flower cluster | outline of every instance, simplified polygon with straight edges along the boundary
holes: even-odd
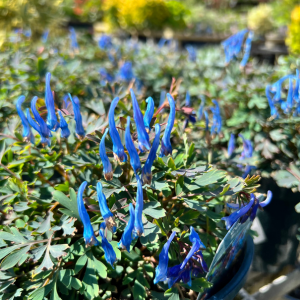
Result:
[[[31,109],[34,119],[32,117],[28,107],[25,116],[22,110],[22,104],[26,98],[24,96],[20,96],[17,101],[17,105],[16,106],[18,114],[20,117],[23,127],[23,135],[24,141],[30,141],[34,144],[34,137],[32,132],[30,126],[40,134],[41,140],[41,144],[44,146],[50,146],[51,144],[50,138],[52,137],[52,132],[57,131],[60,127],[61,131],[61,137],[67,139],[70,135],[70,131],[67,123],[63,116],[63,112],[55,107],[54,96],[53,92],[51,90],[50,84],[51,74],[47,72],[46,77],[45,100],[47,111],[47,115],[46,122],[40,114],[37,108],[38,97],[33,97],[31,104]],[[73,98],[69,93],[69,97],[73,106],[74,116],[76,124],[75,131],[79,139],[83,139],[85,137],[85,133],[82,122],[82,117],[80,112],[80,108],[79,99],[76,97]],[[68,102],[64,98],[63,107],[68,107]],[[59,123],[56,114],[57,110],[59,115],[60,120]]]
[[[202,243],[200,238],[193,227],[191,225],[189,239],[192,244],[188,253],[186,249],[186,244],[183,245],[180,241],[178,242],[180,246],[187,254],[183,262],[174,266],[170,267],[168,265],[169,258],[168,254],[171,243],[177,233],[174,230],[168,240],[164,246],[159,256],[159,264],[156,269],[156,275],[154,279],[155,284],[161,281],[167,281],[170,288],[176,283],[181,281],[191,286],[191,277],[193,276],[197,277],[199,274],[203,274],[209,271],[203,257],[202,253],[200,249],[206,249],[205,245]]]
[[[251,47],[253,36],[253,32],[248,30],[249,29],[245,29],[233,35],[221,43],[224,48],[225,56],[225,61],[227,65],[232,59],[237,58],[239,54],[242,50],[244,44],[244,51],[244,55],[240,64],[241,68],[245,67],[250,55]],[[248,34],[246,41],[244,42],[245,38],[245,36]]]
[[[151,183],[152,177],[151,168],[155,159],[160,139],[160,125],[155,123],[155,137],[151,147],[148,134],[151,130],[151,122],[154,112],[154,105],[152,97],[147,99],[148,107],[144,117],[141,112],[133,90],[131,89],[131,95],[133,106],[133,116],[135,121],[138,140],[138,145],[140,152],[150,151],[147,159],[145,165],[141,168],[140,158],[131,136],[130,127],[131,121],[129,115],[127,118],[127,124],[125,132],[125,145],[130,157],[130,163],[136,176],[137,184],[137,194],[134,209],[131,202],[129,208],[130,217],[122,236],[118,244],[120,248],[130,251],[131,242],[144,234],[144,229],[142,219],[143,207],[144,203],[143,198],[143,190],[142,185]],[[114,116],[114,112],[120,98],[115,98],[111,103],[108,117],[109,119],[109,127],[105,131],[100,142],[99,151],[103,166],[103,172],[106,180],[111,180],[113,176],[112,164],[110,162],[105,149],[105,139],[109,131],[113,144],[113,152],[116,159],[119,163],[123,163],[127,161],[127,156],[115,123]],[[114,233],[116,230],[116,224],[114,215],[109,209],[107,203],[106,198],[102,190],[102,185],[99,181],[97,184],[97,195],[101,214],[104,220],[100,227],[99,235],[102,239],[102,247],[104,251],[107,262],[113,265],[116,259],[116,255],[111,245],[106,238],[105,229],[109,230]],[[96,238],[91,223],[90,219],[83,203],[83,192],[88,182],[83,182],[79,188],[77,201],[79,214],[84,227],[84,238],[87,246],[100,245],[99,241]],[[167,94],[170,106],[170,114],[165,132],[161,144],[163,151],[161,154],[165,155],[172,154],[172,149],[170,141],[170,134],[174,124],[175,116],[175,103],[172,96]],[[138,173],[142,169],[142,172],[142,180]],[[146,130],[145,123],[147,124],[148,132]],[[70,97],[72,102],[77,103]],[[75,119],[76,121],[76,114],[74,110]]]
[[[259,201],[256,196],[252,193],[250,195],[250,201],[246,204],[231,203],[227,203],[227,206],[232,209],[235,210],[230,216],[221,218],[225,221],[227,231],[229,229],[238,221],[241,223],[245,223],[248,219],[249,217],[252,222],[255,218],[257,213],[258,208],[261,209],[270,203],[272,198],[272,192],[268,190],[267,197],[264,201]]]
[[[266,97],[267,97],[271,112],[270,113],[272,118],[277,118],[280,116],[277,107],[280,107],[283,113],[287,114],[291,113],[294,108],[294,115],[300,115],[300,85],[299,70],[296,70],[296,75],[288,75],[284,76],[274,83],[266,86]],[[289,84],[288,85],[288,90],[286,100],[282,99],[282,87],[283,83],[288,80]]]

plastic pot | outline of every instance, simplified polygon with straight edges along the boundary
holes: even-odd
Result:
[[[233,277],[231,277],[231,274],[224,273],[224,285],[216,293],[211,296],[206,300],[229,300],[233,299],[244,285],[246,281],[247,275],[251,265],[254,253],[254,245],[253,240],[249,234],[246,241],[244,252],[240,262],[239,267]],[[233,279],[226,283],[228,277]],[[199,300],[202,299],[198,297]]]

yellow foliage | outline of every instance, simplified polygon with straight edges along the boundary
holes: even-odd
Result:
[[[290,51],[297,54],[300,54],[300,6],[296,6],[293,10],[291,14],[291,23],[288,27],[288,32],[287,36],[286,43],[288,46]]]
[[[156,0],[125,0],[121,1],[117,0],[105,0],[103,3],[104,14],[106,22],[108,22],[112,28],[120,27],[124,29],[129,29],[143,30],[141,29],[159,30],[169,25],[173,26],[173,21],[172,17],[177,18],[182,27],[183,22],[183,16],[186,12],[185,8],[182,4],[179,6],[174,5],[174,1]]]
[[[253,8],[249,11],[247,19],[248,27],[255,32],[260,34],[264,34],[273,29],[274,25],[273,26],[272,15],[272,8],[270,5],[266,4],[259,4],[257,7]]]

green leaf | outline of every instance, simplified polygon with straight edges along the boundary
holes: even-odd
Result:
[[[151,201],[144,204],[144,206],[143,213],[152,217],[153,218],[158,219],[163,217],[167,214],[166,213],[164,209],[155,209],[155,208],[160,206],[160,203],[157,201]]]
[[[135,280],[134,287],[133,285],[132,291],[134,299],[141,299],[141,300],[146,298],[146,291],[144,286],[137,280]]]
[[[53,197],[54,200],[58,202],[65,207],[71,212],[71,216],[72,216],[80,220],[80,219],[77,207],[77,203],[76,198],[74,200],[74,191],[71,187],[70,191],[70,195],[71,197],[69,198],[63,193],[60,191],[55,191],[52,193]]]
[[[87,267],[82,281],[83,286],[82,289],[84,288],[84,292],[85,296],[89,299],[93,299],[94,297],[98,296],[99,292],[99,287],[97,278],[95,273],[96,267],[96,265],[93,259],[89,258],[88,259]]]
[[[205,186],[216,183],[221,180],[226,176],[226,172],[225,171],[217,170],[212,170],[203,174],[203,175],[196,179],[196,181],[192,183],[192,185],[190,189],[191,190],[197,189],[197,188]]]
[[[0,142],[0,163],[1,163],[3,156],[5,152],[5,142],[6,141],[2,140]]]
[[[14,266],[19,262],[23,255],[29,251],[31,246],[26,246],[21,249],[17,251],[14,252],[8,256],[2,261],[1,266],[1,270],[6,270],[13,267]]]
[[[67,254],[67,253],[63,251],[69,248],[69,245],[67,244],[58,244],[56,245],[50,245],[50,246],[49,250],[51,254],[54,258],[58,258],[62,256],[66,256]]]
[[[197,210],[201,212],[206,211],[207,208],[205,207],[202,206],[207,204],[208,203],[195,200],[192,200],[184,199],[184,202],[191,208]]]
[[[7,241],[16,242],[14,243],[22,244],[27,243],[27,241],[23,236],[16,228],[12,227],[9,229],[13,232],[11,233],[9,233],[4,231],[0,231],[0,239],[2,239]]]
[[[75,269],[74,270],[76,275],[83,267],[84,267],[87,261],[88,257],[84,254],[83,256],[80,256],[75,265]]]

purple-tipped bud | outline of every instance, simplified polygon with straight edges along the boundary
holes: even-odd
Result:
[[[105,144],[105,139],[108,132],[108,128],[107,128],[104,133],[101,140],[99,147],[99,151],[100,157],[102,161],[103,167],[103,171],[105,179],[108,180],[108,181],[113,179],[113,173],[112,166],[108,157],[106,153]]]

